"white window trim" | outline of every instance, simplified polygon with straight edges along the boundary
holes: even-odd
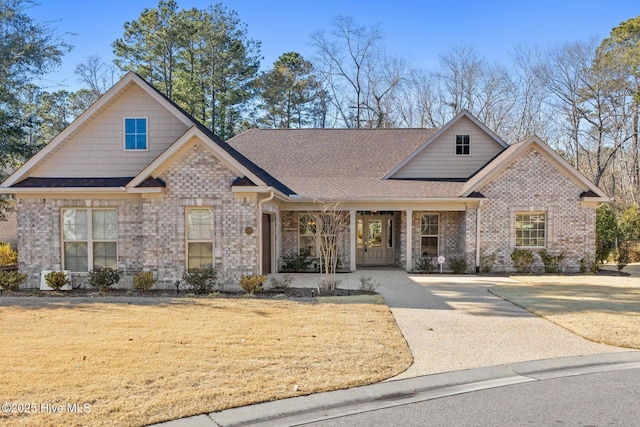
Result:
[[[300,242],[300,238],[304,236],[305,237],[314,237],[313,242],[315,246],[315,254],[310,254],[311,257],[318,257],[319,250],[318,245],[318,224],[316,224],[316,234],[304,234],[300,233],[300,229],[301,219],[304,217],[308,217],[313,220],[314,219],[312,215],[301,213],[299,213],[298,216],[297,226],[298,236],[297,244],[298,248],[298,254],[302,249]]]
[[[144,152],[149,151],[150,141],[150,125],[148,117],[123,117],[123,130],[122,134],[123,148],[125,152]],[[146,145],[145,149],[126,149],[126,119],[144,119],[146,122]]]
[[[420,241],[420,257],[422,257],[422,237],[437,237],[437,252],[436,256],[440,255],[441,238],[440,240],[441,222],[441,218],[440,213],[432,212],[422,212],[420,215],[419,231]],[[438,220],[438,235],[424,234],[422,232],[422,218],[427,215],[433,215],[437,216]]]
[[[94,269],[94,262],[93,243],[107,243],[116,242],[116,269],[118,265],[119,255],[119,249],[118,214],[118,208],[102,207],[89,208],[87,207],[64,207],[60,209],[60,225],[61,257],[63,270],[66,266],[65,253],[65,243],[85,243],[84,239],[81,241],[67,240],[64,239],[64,216],[63,212],[66,210],[82,210],[87,212],[87,270],[86,274]],[[116,211],[116,240],[93,240],[93,211],[108,211]],[[85,273],[81,271],[76,271],[73,273]]]
[[[195,206],[191,207],[186,207],[184,211],[184,238],[185,268],[187,271],[189,268],[189,252],[188,247],[189,243],[211,243],[212,247],[212,254],[211,263],[212,267],[215,267],[215,209],[211,206]],[[211,240],[190,240],[188,236],[188,212],[195,210],[210,210],[212,213],[212,224],[213,232]]]
[[[518,211],[514,212],[513,219],[513,228],[514,238],[513,242],[515,248],[524,249],[534,249],[532,250],[541,249],[546,249],[547,245],[549,233],[549,213],[545,211],[539,211]],[[516,226],[517,220],[516,221],[517,215],[544,215],[545,220],[544,237],[544,244],[541,246],[524,246],[526,245],[518,246],[517,243],[517,230]]]
[[[471,154],[471,135],[469,134],[457,134],[455,135],[454,148],[454,154],[457,156],[470,156]],[[469,141],[468,148],[469,146],[469,153],[467,154],[461,153],[463,154],[458,154],[457,151],[457,146],[458,146],[457,142],[458,136],[467,136]]]

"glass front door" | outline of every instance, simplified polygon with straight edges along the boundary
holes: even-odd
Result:
[[[356,240],[357,244],[356,259],[357,264],[364,265],[394,265],[395,261],[395,256],[393,240],[394,232],[394,219],[393,215],[359,215],[357,219]]]

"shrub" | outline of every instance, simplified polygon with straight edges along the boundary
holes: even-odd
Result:
[[[630,242],[624,242],[619,246],[618,251],[615,257],[618,272],[622,270],[630,261]]]
[[[453,257],[449,262],[449,264],[454,274],[464,274],[466,271],[469,265],[464,258],[457,258]]]
[[[362,276],[358,279],[360,280],[359,290],[366,293],[374,293],[379,286],[379,284],[374,282],[371,276]]]
[[[269,284],[272,289],[288,289],[291,285],[293,278],[290,274],[286,274],[280,279],[273,277],[271,278]]]
[[[182,279],[186,282],[190,290],[197,294],[209,294],[213,291],[217,283],[217,270],[211,266],[213,265],[208,264],[200,267],[189,269],[183,273]]]
[[[309,259],[310,253],[308,249],[298,252],[294,252],[287,254],[283,255],[282,259],[283,263],[281,269],[282,272],[301,272],[308,271],[311,264],[311,260]]]
[[[436,268],[431,257],[421,257],[415,265],[414,269],[418,272],[423,273],[429,273],[434,272]]]
[[[517,272],[521,273],[526,272],[530,272],[535,259],[532,251],[524,249],[515,248],[511,254],[511,258],[513,262],[514,267]]]
[[[111,289],[119,282],[120,278],[120,271],[109,267],[102,267],[95,270],[90,271],[89,285],[102,291],[107,291]]]
[[[0,289],[8,291],[17,291],[20,285],[26,281],[27,275],[13,271],[4,271],[0,270]]]
[[[253,274],[254,275],[248,276],[242,275],[240,281],[240,287],[244,290],[246,294],[252,295],[263,290],[263,285],[267,278],[266,276]]]
[[[18,255],[16,251],[12,249],[9,243],[2,242],[0,245],[0,266],[9,266],[17,264],[17,257]]]
[[[580,273],[585,273],[589,272],[594,273],[594,274],[598,272],[599,266],[597,261],[592,259],[593,260],[588,260],[584,258],[580,258]]]
[[[45,280],[48,286],[56,291],[61,289],[65,286],[71,284],[71,280],[67,276],[67,274],[63,271],[51,271],[45,276]]]
[[[480,272],[483,273],[490,273],[493,269],[495,265],[496,259],[495,255],[493,254],[491,255],[487,255],[481,256],[480,261]]]
[[[539,251],[539,254],[541,259],[544,266],[544,273],[561,273],[561,265],[565,258],[564,252],[558,255],[554,256],[548,253],[545,249]]]
[[[153,276],[153,272],[140,272],[133,277],[133,287],[135,290],[145,292],[149,290],[152,286],[156,284],[156,281]]]

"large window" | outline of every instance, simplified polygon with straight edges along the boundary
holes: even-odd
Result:
[[[85,272],[103,267],[117,268],[117,214],[115,209],[63,209],[62,214],[63,253],[65,269],[76,272]]]
[[[456,155],[469,155],[470,153],[470,136],[468,135],[456,135]]]
[[[125,136],[125,150],[147,150],[147,118],[124,118]]]
[[[515,225],[516,231],[516,239],[515,243],[516,247],[544,247],[546,243],[546,213],[516,213]]]
[[[209,208],[189,208],[186,212],[186,229],[187,251],[187,268],[194,268],[201,267],[205,265],[213,265],[213,240],[214,236],[213,209]]]
[[[438,256],[439,230],[439,214],[423,214],[421,218],[421,252],[422,256],[434,257]]]

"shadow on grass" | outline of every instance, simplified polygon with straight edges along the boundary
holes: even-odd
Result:
[[[551,314],[560,314],[588,312],[613,313],[640,313],[640,288],[622,287],[599,285],[589,285],[574,283],[564,283],[562,284],[543,284],[519,286],[502,285],[490,288],[490,292],[521,307],[533,312],[543,312]]]

